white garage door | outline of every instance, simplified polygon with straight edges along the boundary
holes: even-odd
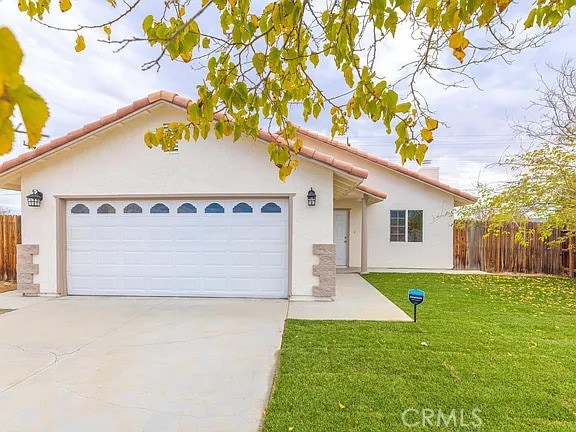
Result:
[[[286,298],[288,294],[288,200],[278,199],[246,199],[180,200],[168,199],[146,200],[68,201],[67,206],[67,275],[68,293],[74,295],[182,296]]]

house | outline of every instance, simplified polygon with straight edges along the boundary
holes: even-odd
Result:
[[[28,294],[240,297],[310,299],[334,296],[336,266],[358,267],[363,273],[370,267],[447,269],[452,267],[452,233],[450,213],[453,207],[473,202],[476,197],[438,182],[433,168],[419,174],[304,129],[298,130],[305,143],[298,157],[301,164],[285,183],[277,179],[277,168],[270,162],[265,144],[280,137],[262,130],[257,139],[243,138],[234,143],[229,139],[184,143],[173,153],[145,147],[142,134],[168,121],[185,120],[189,99],[162,90],[0,165],[0,188],[22,191],[22,243],[18,251],[18,291]],[[26,197],[34,190],[43,195],[39,206],[29,206]]]

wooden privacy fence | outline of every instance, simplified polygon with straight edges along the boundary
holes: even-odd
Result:
[[[13,215],[0,215],[0,280],[9,281],[16,280],[16,245],[21,243],[21,216]]]
[[[465,224],[456,223],[453,230],[454,260],[454,269],[477,270],[497,273],[504,272],[563,275],[573,276],[573,253],[564,245],[552,246],[538,238],[539,223],[533,222],[529,223],[528,230],[534,230],[526,247],[515,242],[514,237],[518,230],[516,225],[512,224],[503,225],[498,234],[486,236],[487,224],[479,222]],[[548,241],[555,239],[560,235],[559,231],[554,233]]]

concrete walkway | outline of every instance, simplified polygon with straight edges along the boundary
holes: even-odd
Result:
[[[55,296],[23,296],[22,294],[15,291],[7,291],[9,292],[0,293],[0,309],[15,310],[20,309],[40,303],[56,298]]]
[[[368,271],[372,273],[428,273],[445,274],[466,275],[483,274],[485,275],[492,274],[487,272],[478,270],[467,270],[445,269],[425,269],[403,268],[369,268]],[[360,273],[360,267],[342,267],[337,269],[337,273],[345,274],[348,273]]]
[[[166,298],[112,298],[106,297],[24,298],[8,293],[0,295],[0,307],[17,310],[0,315],[0,358],[3,362],[0,377],[0,430],[14,432],[56,431],[60,432],[97,431],[150,432],[186,431],[203,432],[257,432],[268,398],[281,340],[288,302],[281,300],[250,300]]]
[[[387,321],[409,321],[413,319],[366,281],[359,274],[336,274],[336,295],[333,302],[290,302],[288,313],[288,318],[312,320],[364,320]]]

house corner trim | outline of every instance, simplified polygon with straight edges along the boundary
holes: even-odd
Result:
[[[313,266],[313,275],[319,277],[319,284],[313,287],[313,296],[323,298],[335,296],[336,281],[335,244],[313,244],[313,254],[319,256],[319,263]]]
[[[34,282],[34,275],[39,273],[39,264],[34,264],[33,259],[34,255],[39,255],[39,245],[21,244],[17,246],[17,292],[29,295],[38,295],[40,291],[40,285]]]

